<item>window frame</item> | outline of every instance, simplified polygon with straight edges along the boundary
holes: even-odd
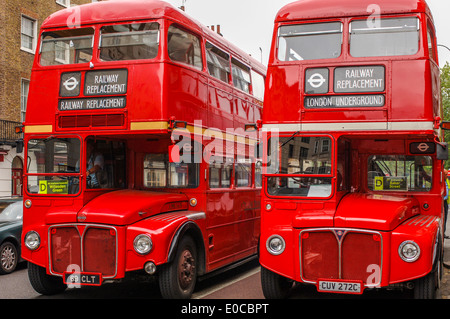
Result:
[[[282,24],[278,26],[277,34],[276,55],[276,59],[281,63],[296,63],[306,61],[324,60],[337,59],[341,57],[344,53],[344,44],[345,36],[344,34],[346,21],[344,20],[337,19],[333,20],[322,20],[306,21],[300,22],[296,21],[292,23],[286,24]],[[340,34],[340,51],[338,56],[333,57],[329,57],[309,59],[300,59],[292,60],[285,58],[281,59],[280,56],[281,48],[281,44],[280,42],[281,38],[286,38],[281,35],[281,31],[283,27],[303,26],[308,25],[333,24],[332,23],[340,23],[340,31],[338,32],[325,31],[323,32],[319,31],[315,32],[305,32],[307,33],[298,35],[298,36],[305,35],[319,35],[336,34]],[[296,35],[292,35],[288,37],[293,37]]]
[[[20,119],[21,117],[21,122],[25,122],[27,105],[29,92],[30,80],[28,79],[22,78],[21,81],[21,112]],[[26,93],[25,91],[26,89]]]
[[[99,37],[97,51],[97,58],[100,62],[104,63],[117,62],[122,63],[125,61],[147,61],[156,59],[159,55],[161,47],[161,33],[163,29],[161,22],[156,20],[149,20],[151,21],[133,22],[120,23],[110,24],[104,24],[99,27]],[[126,25],[132,25],[135,24],[158,24],[157,39],[157,51],[154,57],[146,58],[122,59],[116,59],[106,60],[102,59],[102,49],[105,49],[113,47],[122,47],[133,46],[131,45],[119,45],[115,46],[111,45],[102,45],[105,38],[110,38],[128,36],[135,36],[144,35],[147,33],[151,33],[157,30],[132,31],[124,32],[108,32],[104,33],[104,28],[113,26]]]
[[[82,187],[78,187],[78,190],[74,193],[62,194],[48,194],[42,193],[38,190],[37,194],[29,190],[34,185],[29,183],[34,181],[32,180],[36,178],[37,185],[39,189],[39,177],[50,178],[57,178],[62,176],[66,178],[71,178],[78,179],[78,185],[82,185],[81,183],[82,177],[81,168],[84,147],[83,144],[83,140],[79,135],[71,134],[68,135],[56,135],[58,136],[50,135],[46,136],[38,135],[33,135],[26,141],[27,145],[27,153],[30,152],[29,143],[33,140],[37,140],[44,141],[48,139],[53,139],[57,140],[64,139],[73,139],[78,140],[79,144],[79,156],[78,161],[79,165],[79,171],[74,170],[74,172],[60,172],[56,171],[50,172],[37,172],[38,166],[31,168],[32,158],[29,156],[27,156],[26,165],[26,169],[27,183],[25,188],[25,192],[29,195],[42,197],[47,196],[63,196],[74,197],[79,195],[82,191]],[[31,171],[35,169],[37,171]]]
[[[210,42],[206,40],[205,44],[206,60],[207,71],[210,76],[221,81],[225,83],[230,84],[231,74],[231,55]],[[214,74],[212,74],[210,69],[209,64],[211,64],[220,71],[226,72],[227,81],[225,81],[220,77],[218,77]],[[221,62],[227,62],[226,70],[220,62],[220,60],[224,60]],[[211,61],[210,58],[210,54],[217,60]],[[220,53],[213,52],[217,51]]]
[[[393,154],[376,154],[367,156],[366,166],[367,164],[365,188],[370,192],[384,194],[393,192],[396,193],[401,192],[409,194],[425,193],[429,193],[433,190],[434,184],[434,178],[433,173],[435,164],[432,155],[423,155]],[[405,178],[406,189],[397,189],[393,188],[389,189],[375,189],[375,177],[398,178]],[[420,161],[420,157],[421,159],[432,163],[429,165],[422,165],[428,167],[427,170],[431,167],[431,171],[429,176],[431,181],[427,181],[423,176],[416,175],[419,169],[415,167],[416,163],[410,163],[409,172],[413,175],[407,175],[408,172],[403,170],[408,169],[406,163],[415,161],[416,159]],[[394,173],[391,171],[389,165],[385,163],[385,167],[381,167],[377,163],[377,156],[382,157],[395,157],[395,161],[393,159],[389,162],[396,162],[395,166],[396,172]],[[372,174],[373,176],[369,176],[371,172],[376,174],[376,171],[369,171],[371,163],[372,162],[377,165],[384,175],[378,175]],[[430,184],[429,188],[424,187],[420,188],[419,185],[415,185],[416,178],[418,179],[422,178],[424,180],[422,181]],[[398,171],[404,171],[404,176],[398,174]],[[414,165],[415,170],[411,170],[412,165]],[[414,185],[414,188],[410,189],[410,185]],[[426,175],[424,168],[422,168],[422,169]],[[369,185],[371,181],[373,185]],[[403,162],[403,167],[400,166]]]
[[[22,14],[21,17],[21,50],[32,54],[35,54],[37,42],[37,19],[31,18],[31,17],[24,14]],[[32,22],[32,26],[31,35],[29,34],[24,33],[24,20],[28,20]],[[23,46],[23,44],[24,36],[31,38],[31,50],[29,47]]]
[[[408,15],[392,16],[388,15],[380,17],[380,20],[402,20],[411,19],[415,18],[417,21],[416,26],[416,30],[418,37],[417,45],[417,49],[414,53],[410,54],[378,55],[365,55],[361,56],[352,54],[352,44],[355,40],[352,41],[352,23],[355,22],[365,21],[368,19],[357,18],[353,18],[348,21],[348,55],[353,58],[358,59],[362,58],[373,59],[399,58],[401,59],[413,57],[417,55],[421,50],[421,43],[423,30],[422,29],[423,25],[419,16],[414,14],[412,15]],[[371,32],[362,32],[362,34],[371,34]],[[395,27],[385,27],[385,29],[392,29]],[[396,33],[393,30],[392,33]],[[372,34],[376,34],[373,31]]]
[[[60,5],[66,8],[70,8],[71,4],[71,0],[56,0],[56,2],[55,0],[56,4]]]
[[[204,50],[203,48],[204,44],[203,38],[199,35],[191,31],[176,23],[171,23],[167,28],[167,34],[165,34],[166,38],[166,52],[167,56],[171,62],[190,67],[194,69],[199,71],[203,71],[205,66],[204,65]],[[186,33],[186,34],[196,38],[198,40],[199,50],[200,55],[199,56],[199,62],[201,62],[201,66],[195,64],[195,54],[193,63],[186,62],[179,60],[177,60],[171,57],[170,46],[169,33],[171,28],[175,28],[182,32]]]
[[[185,162],[177,163],[171,163],[169,160],[169,153],[157,153],[145,152],[142,157],[142,186],[146,189],[197,189],[200,185],[200,174],[201,168],[199,163],[191,162],[193,163],[183,163]],[[175,186],[171,184],[172,180],[172,169],[176,165],[195,165],[195,172],[192,172],[195,174],[196,184],[192,185],[187,184],[186,186]],[[151,180],[146,180],[145,176],[148,170],[157,170],[165,172],[164,186],[149,186]],[[164,168],[150,168],[145,166],[144,164],[147,158],[147,157],[152,156],[156,156],[160,155],[164,162]]]
[[[83,28],[76,29],[78,31],[87,31],[89,30],[93,33],[71,36],[66,36],[57,38],[49,39],[44,39],[44,36],[53,32],[63,32],[72,30],[76,30],[75,29],[65,28],[52,31],[53,30],[45,30],[41,33],[40,38],[40,47],[38,52],[39,56],[38,63],[43,67],[58,67],[70,65],[80,65],[92,62],[94,58],[95,51],[94,44],[96,36],[96,30],[93,26],[81,27]],[[82,61],[75,63],[70,63],[70,48],[66,47],[64,60],[56,57],[56,50],[43,51],[46,42],[50,42],[52,41],[56,43],[56,39],[64,39],[72,41],[73,40],[82,40],[90,38],[90,48],[75,49],[74,52],[78,50],[88,49],[91,50],[90,55],[90,61]],[[47,52],[53,53],[53,60],[49,59],[48,60],[42,55]],[[68,62],[67,65],[63,63]],[[53,62],[55,62],[61,63],[59,64]]]
[[[334,137],[329,135],[301,134],[297,132],[292,135],[283,133],[278,136],[269,136],[267,142],[267,157],[263,169],[263,173],[266,178],[264,190],[265,194],[270,198],[293,198],[303,200],[312,200],[316,199],[325,200],[332,198],[336,190],[336,185],[334,176],[336,168],[335,150],[336,144]],[[317,172],[309,172],[307,167],[303,173],[280,173],[279,165],[281,160],[281,155],[283,151],[280,147],[280,138],[288,138],[289,143],[293,138],[299,138],[299,152],[301,152],[302,143],[305,143],[305,137],[309,137],[310,150],[311,154],[315,157],[320,157],[323,138],[327,138],[329,142],[328,146],[330,155],[328,160],[330,165],[328,170],[326,165],[317,166]],[[281,184],[285,181],[285,185],[289,185],[290,181],[291,178],[295,183],[300,183],[303,179],[307,181],[314,179],[326,181],[329,179],[330,183],[308,184],[308,192],[305,196],[301,194],[279,192],[278,194],[270,193],[269,189],[271,183],[275,182]],[[313,190],[317,195],[324,191],[320,189],[322,185],[329,185],[329,194],[323,192],[324,196],[314,195],[316,196],[308,196],[311,189],[311,185],[319,186]],[[278,142],[278,151],[273,156],[270,152],[270,148],[272,143],[270,139],[275,137]],[[272,160],[275,160],[275,167],[269,168],[269,164],[273,165]],[[296,189],[288,186],[286,189]],[[317,163],[322,162],[317,158]],[[272,171],[277,168],[277,171]]]

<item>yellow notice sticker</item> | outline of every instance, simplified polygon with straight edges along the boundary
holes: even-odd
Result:
[[[68,194],[68,181],[66,180],[61,180],[57,181],[51,180],[42,180],[40,181],[39,182],[39,194]]]

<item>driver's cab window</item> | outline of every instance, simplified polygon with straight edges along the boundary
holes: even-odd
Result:
[[[90,138],[86,142],[86,185],[88,189],[125,188],[125,174],[126,170],[125,161],[125,143],[118,141],[114,141]]]

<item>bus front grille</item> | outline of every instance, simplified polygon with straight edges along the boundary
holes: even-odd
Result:
[[[374,269],[382,269],[382,238],[381,234],[377,232],[348,229],[331,229],[311,229],[305,230],[300,233],[300,259],[301,277],[305,282],[316,283],[318,279],[359,280],[366,284]]]
[[[101,273],[104,278],[111,278],[115,276],[117,271],[117,231],[113,228],[99,226],[83,225],[65,225],[51,227],[49,231],[50,249],[49,253],[52,273],[61,275],[66,271],[78,270],[82,272],[97,273]]]

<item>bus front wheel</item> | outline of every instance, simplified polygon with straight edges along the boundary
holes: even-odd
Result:
[[[48,275],[46,273],[46,269],[42,267],[36,265],[32,263],[28,263],[28,274],[30,283],[34,290],[39,293],[45,295],[52,295],[56,294],[61,293],[68,287],[63,282],[62,278]]]
[[[163,266],[159,275],[159,283],[162,296],[167,299],[189,299],[194,291],[197,277],[197,255],[196,246],[192,238],[187,236],[182,239],[178,245],[177,252],[173,261],[168,264]]]
[[[266,299],[283,299],[287,298],[290,291],[293,285],[293,281],[288,279],[273,272],[261,266],[261,281],[263,293]]]

